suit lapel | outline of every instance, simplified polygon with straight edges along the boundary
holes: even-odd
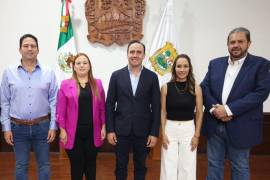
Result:
[[[143,86],[145,78],[145,69],[143,66],[143,68],[140,75],[139,80],[135,94],[135,96],[138,96],[138,93],[142,91]]]
[[[232,88],[228,97],[227,103],[228,102],[230,101],[228,101],[230,97],[233,92],[237,92],[237,89],[245,75],[247,71],[250,66],[250,63],[249,54],[248,54],[238,74],[233,84]]]
[[[95,124],[96,117],[97,115],[95,114],[97,114],[96,110],[98,106],[98,100],[94,91],[93,92],[93,88],[91,91],[92,95],[92,105],[93,117],[93,121]],[[98,92],[100,92],[99,89],[99,81],[95,80],[96,84],[96,89],[97,87]]]
[[[90,92],[92,95],[92,110],[95,106],[96,108],[97,102],[97,98],[95,93],[93,89],[92,88]],[[96,84],[96,87],[99,93],[99,88],[98,81],[95,80]]]
[[[132,89],[130,76],[129,71],[127,65],[123,70],[123,84],[126,85],[123,90],[127,92],[127,94],[130,94],[128,95],[133,96],[133,92]]]
[[[221,61],[221,65],[219,70],[218,68],[219,76],[221,77],[217,79],[221,79],[217,82],[218,86],[216,86],[218,89],[219,99],[221,103],[222,101],[222,93],[224,84],[225,76],[228,65],[228,57],[224,57],[223,61]]]
[[[75,80],[71,80],[70,86],[69,86],[71,94],[72,94],[75,104],[78,106],[78,96],[77,85]]]

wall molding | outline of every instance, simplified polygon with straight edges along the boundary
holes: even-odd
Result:
[[[264,115],[264,119],[263,124],[264,122],[263,131],[263,142],[259,145],[256,146],[252,148],[251,153],[251,154],[270,155],[270,112],[265,112]],[[13,151],[12,147],[6,144],[8,143],[4,142],[3,132],[1,133],[0,142],[0,152],[6,152]],[[206,141],[205,137],[201,136],[200,139],[200,143],[198,149],[198,153],[205,153],[206,151]],[[106,140],[104,144],[100,149],[100,151],[103,152],[112,152],[114,151],[114,147],[111,145],[110,145]],[[51,144],[50,149],[50,151],[53,152],[59,152],[59,147],[58,140],[56,140]],[[59,137],[55,138],[58,139],[58,138]],[[1,126],[0,128],[1,130]]]

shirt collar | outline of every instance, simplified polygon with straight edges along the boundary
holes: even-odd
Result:
[[[245,60],[247,56],[247,53],[244,57],[238,60],[234,61],[231,60],[230,55],[228,59],[228,64],[232,65],[236,65],[234,64],[239,65],[243,64],[243,63]]]
[[[22,64],[22,60],[19,60],[21,61],[17,64],[16,68],[17,66],[17,69],[22,68],[23,68]],[[41,66],[38,60],[37,61],[37,65],[36,63],[35,70],[37,68],[41,69]]]
[[[129,65],[128,64],[128,69],[129,73],[133,73],[132,72]],[[143,70],[143,66],[142,64],[140,72]]]

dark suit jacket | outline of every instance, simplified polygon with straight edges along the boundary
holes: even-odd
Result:
[[[263,102],[267,99],[270,89],[270,62],[264,58],[248,54],[236,78],[230,93],[228,97],[227,104],[233,114],[233,119],[225,124],[230,143],[236,147],[244,148],[248,148],[257,144],[261,143],[262,139]],[[228,57],[222,57],[210,61],[207,73],[201,85],[203,92],[205,109],[202,132],[209,138],[216,131],[216,127],[220,121],[208,112],[214,104],[222,104],[222,93],[225,75],[228,65]]]
[[[106,127],[108,133],[114,132],[118,135],[128,136],[132,133],[137,136],[146,136],[150,135],[154,136],[158,136],[159,132],[160,122],[160,92],[158,79],[156,74],[144,67],[142,70],[136,91],[135,97],[133,96],[130,78],[128,68],[127,66],[123,68],[114,72],[111,77],[109,85],[107,97],[106,102]]]

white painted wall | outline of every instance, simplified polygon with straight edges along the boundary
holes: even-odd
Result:
[[[191,56],[195,70],[195,76],[199,82],[202,80],[207,70],[208,62],[212,58],[220,56],[227,55],[226,39],[229,31],[234,28],[240,26],[247,27],[251,32],[252,44],[250,48],[250,52],[270,59],[270,52],[269,48],[270,36],[270,0],[265,0],[174,0],[174,14],[176,18],[176,24],[180,45],[180,51]],[[26,33],[32,33],[38,37],[40,49],[39,60],[44,63],[52,67],[56,66],[56,54],[59,32],[59,25],[61,4],[61,0],[1,0],[0,7],[0,41],[0,76],[4,68],[9,64],[18,62],[20,57],[18,50],[20,36]],[[85,0],[73,0],[73,12],[74,14],[73,23],[78,51],[87,53],[90,56],[94,69],[95,76],[102,79],[105,89],[107,89],[110,76],[113,71],[127,65],[126,52],[126,46],[121,47],[117,45],[113,45],[108,47],[98,44],[90,44],[87,39],[87,24],[84,13],[84,6]],[[155,31],[160,19],[166,0],[146,0],[146,14],[144,20],[144,36],[143,41],[149,50]],[[264,112],[270,112],[270,97],[265,103]]]

